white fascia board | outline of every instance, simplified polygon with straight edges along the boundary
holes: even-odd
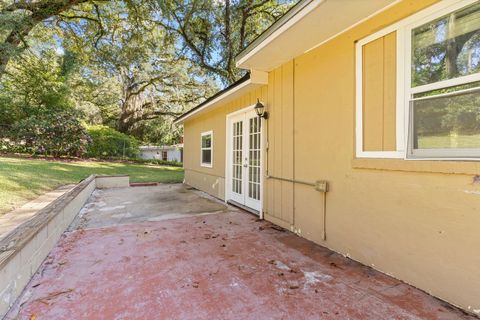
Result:
[[[237,93],[241,90],[260,85],[264,85],[268,84],[268,73],[260,71],[252,70],[251,72],[250,79],[227,91],[213,100],[187,115],[187,116],[174,121],[174,124],[183,124],[187,120],[198,115],[200,113],[212,108]]]
[[[236,61],[236,66],[240,69],[242,64],[256,54],[262,49],[268,45],[279,36],[287,30],[289,29],[311,12],[326,0],[315,0],[310,3],[306,6],[298,13],[284,24],[268,36],[248,53]]]

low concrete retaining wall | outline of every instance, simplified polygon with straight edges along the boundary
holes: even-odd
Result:
[[[96,188],[101,189],[112,188],[116,188],[129,187],[129,176],[127,175],[124,175],[120,176],[100,176],[96,178]]]
[[[75,187],[39,211],[29,220],[17,227],[0,241],[0,319],[4,317],[7,312],[21,293],[41,264],[53,248],[61,236],[77,215],[99,183],[102,188],[111,187],[125,186],[125,177],[96,177],[92,175],[81,182]]]

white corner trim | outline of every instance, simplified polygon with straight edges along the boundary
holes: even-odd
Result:
[[[403,29],[398,29],[396,35],[396,101],[396,150],[402,153],[404,159],[406,156],[408,125],[408,112],[406,111],[408,108],[408,99],[406,99],[405,84],[406,75],[405,68],[405,59],[401,59],[398,57],[404,57],[406,50],[405,44],[407,36]]]
[[[251,71],[250,69],[250,75],[252,83],[256,84],[260,84],[267,85],[268,83],[268,72],[261,71],[252,69]]]

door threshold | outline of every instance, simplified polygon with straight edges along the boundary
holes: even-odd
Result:
[[[235,201],[231,200],[227,200],[227,204],[237,207],[246,211],[259,217],[260,216],[260,212],[259,211],[246,206],[239,203]]]

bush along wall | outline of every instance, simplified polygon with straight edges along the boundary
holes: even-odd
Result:
[[[137,158],[139,154],[139,143],[135,138],[119,132],[112,128],[101,125],[87,127],[87,130],[91,140],[87,148],[87,157],[106,159],[119,158]]]
[[[169,161],[157,159],[136,159],[135,162],[145,164],[159,165],[168,166],[179,167],[183,167],[183,163],[182,162],[174,161]]]

